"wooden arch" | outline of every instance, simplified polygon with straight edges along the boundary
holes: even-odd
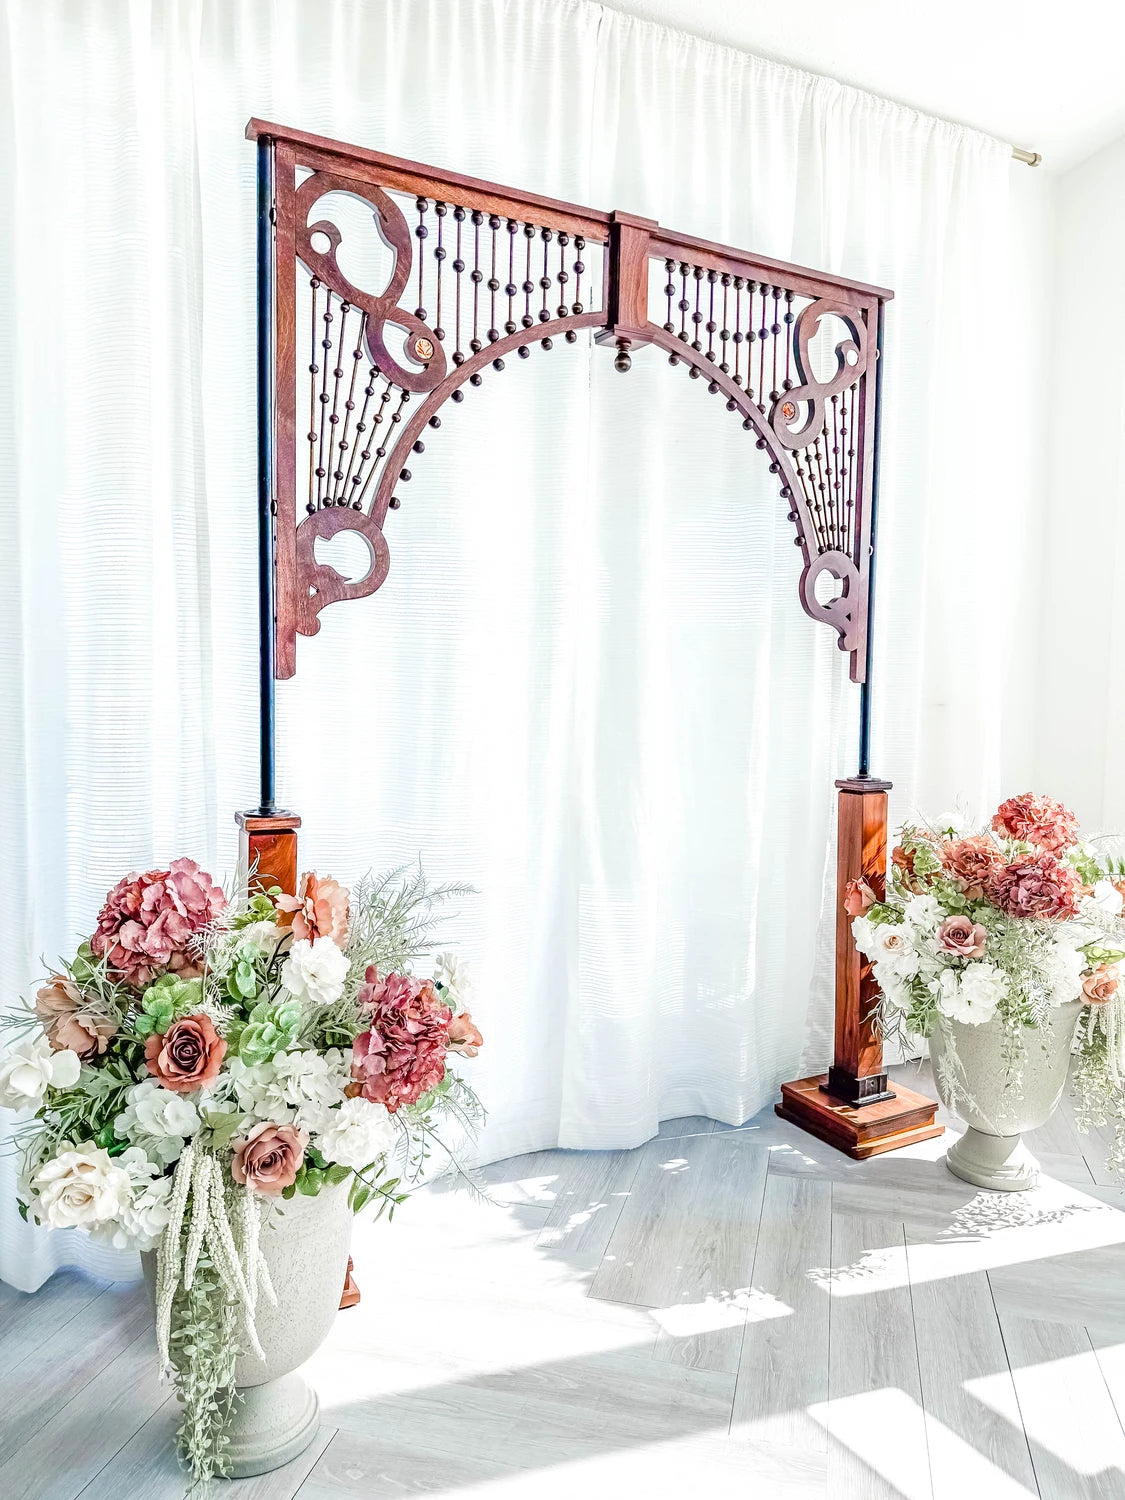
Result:
[[[694,238],[632,214],[588,209],[253,119],[246,132],[258,145],[259,378],[262,805],[243,819],[252,848],[287,885],[295,874],[295,820],[274,807],[274,681],[295,674],[298,636],[316,635],[325,607],[374,593],[389,574],[388,513],[398,508],[443,408],[511,360],[591,331],[625,373],[637,348],[654,345],[719,399],[747,432],[774,476],[801,554],[798,601],[812,619],[833,629],[861,692],[859,776],[840,786],[836,1050],[830,1074],[784,1086],[779,1111],[857,1156],[937,1133],[934,1102],[887,1084],[880,1045],[869,1018],[873,993],[869,972],[854,948],[842,899],[847,880],[864,876],[879,887],[886,867],[886,784],[868,776],[871,599],[883,313],[891,291]],[[392,261],[383,287],[357,286],[340,266],[344,232],[324,200],[341,193],[366,205]],[[368,543],[368,569],[352,580],[316,557],[316,542],[353,532]]]

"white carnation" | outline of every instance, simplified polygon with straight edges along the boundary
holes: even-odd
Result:
[[[127,1139],[164,1168],[178,1160],[186,1141],[200,1130],[201,1120],[196,1104],[190,1099],[165,1088],[152,1080],[145,1080],[131,1087],[127,1095],[127,1108],[114,1120],[114,1132],[120,1138]]]
[[[471,1007],[473,984],[468,962],[450,951],[444,951],[436,955],[434,960],[433,977],[434,982],[441,985],[445,992],[444,997],[456,1013]]]
[[[1057,939],[1049,945],[1042,967],[1044,981],[1051,1006],[1060,1006],[1080,997],[1082,974],[1087,962],[1084,954],[1069,941]]]
[[[1102,879],[1095,884],[1089,900],[1101,917],[1113,919],[1120,916],[1125,902],[1122,894],[1112,882]]]
[[[365,1168],[391,1149],[397,1137],[397,1129],[391,1116],[383,1105],[357,1097],[345,1100],[333,1114],[332,1123],[318,1134],[316,1142],[317,1148],[327,1160],[355,1169]]]
[[[42,1032],[24,1038],[12,1048],[0,1062],[0,1106],[15,1110],[36,1112],[42,1103],[48,1087],[70,1088],[77,1084],[81,1070],[81,1064],[77,1054],[69,1049],[54,1051]]]
[[[938,1011],[950,1019],[977,1026],[991,1019],[1000,1003],[1007,995],[1009,980],[1003,971],[989,961],[974,961],[959,969],[947,968],[942,971],[931,987],[935,993]]]
[[[40,1223],[51,1228],[90,1227],[118,1219],[131,1196],[131,1185],[128,1173],[113,1162],[107,1151],[90,1141],[71,1148],[66,1148],[40,1166],[32,1180],[33,1197],[28,1209]]]
[[[281,970],[281,983],[292,996],[319,1005],[329,1005],[341,996],[349,968],[349,959],[330,937],[322,937],[314,941],[302,940],[294,943]]]
[[[151,1160],[141,1148],[132,1145],[116,1159],[116,1165],[126,1172],[130,1183],[130,1195],[121,1204],[117,1218],[92,1226],[91,1237],[122,1250],[149,1251],[155,1249],[169,1220],[169,1200],[172,1188],[172,1177],[163,1175],[159,1165]]]
[[[852,920],[852,932],[856,948],[868,959],[872,959],[875,933],[875,926],[866,916],[858,916]]]

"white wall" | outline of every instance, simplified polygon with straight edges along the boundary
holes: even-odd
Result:
[[[1125,768],[1120,749],[1125,721],[1125,668],[1120,614],[1125,595],[1125,456],[1122,443],[1125,403],[1125,137],[1056,180],[1052,316],[1027,318],[1032,334],[1051,343],[1049,502],[1043,534],[1044,560],[1039,597],[1028,599],[1029,649],[1038,638],[1041,668],[1038,702],[1037,765],[1039,785],[1073,805],[1087,829],[1125,829]]]

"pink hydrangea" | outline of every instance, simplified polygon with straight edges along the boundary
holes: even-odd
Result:
[[[353,1046],[353,1090],[368,1100],[382,1104],[393,1114],[404,1104],[412,1104],[442,1081],[444,1074],[452,1011],[442,1004],[431,982],[393,973],[380,981],[374,966],[368,969],[358,999],[371,1013],[371,1028],[357,1037]]]
[[[1066,920],[1076,916],[1082,885],[1075,871],[1062,863],[1050,852],[1043,852],[1023,854],[1015,860],[998,868],[989,878],[986,890],[988,898],[1001,910],[1014,917]]]
[[[90,945],[124,981],[139,988],[148,985],[159,972],[192,970],[187,948],[193,935],[211,922],[226,905],[224,893],[195,861],[184,858],[173,861],[168,869],[128,875],[109,892]]]
[[[999,808],[992,820],[992,829],[1010,838],[1024,841],[1053,853],[1059,853],[1078,842],[1078,828],[1076,816],[1060,802],[1040,794],[1026,793],[1007,799]]]

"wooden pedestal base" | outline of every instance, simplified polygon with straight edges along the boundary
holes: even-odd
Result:
[[[852,1107],[821,1090],[828,1076],[824,1074],[781,1085],[782,1100],[774,1106],[777,1115],[795,1124],[852,1157],[861,1160],[871,1156],[940,1135],[945,1127],[934,1122],[938,1103],[895,1083],[892,1098],[868,1105]]]

